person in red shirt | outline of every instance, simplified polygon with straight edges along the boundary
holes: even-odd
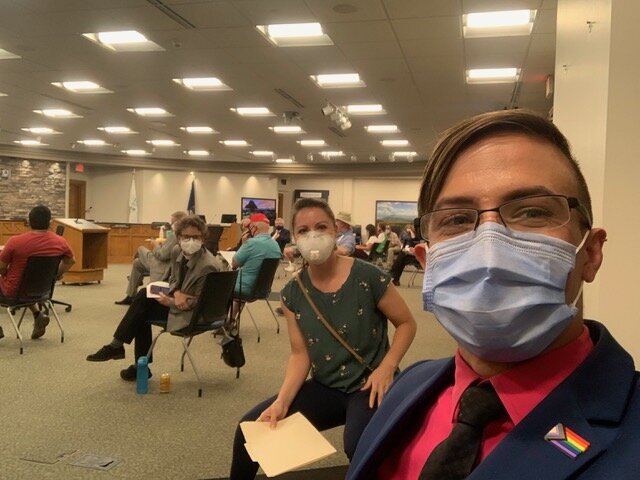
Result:
[[[28,219],[31,231],[13,237],[9,239],[0,253],[0,295],[4,297],[11,297],[15,294],[21,280],[24,269],[30,256],[63,256],[58,271],[58,279],[75,263],[74,255],[67,241],[62,237],[49,230],[51,215],[50,209],[44,205],[38,205],[30,211]],[[34,326],[31,338],[36,339],[43,336],[49,321],[47,309],[40,305],[32,305],[30,308],[34,317]]]

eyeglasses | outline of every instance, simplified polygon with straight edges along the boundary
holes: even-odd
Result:
[[[478,227],[481,214],[487,212],[497,212],[502,222],[507,228],[517,231],[544,232],[559,228],[567,224],[571,217],[571,209],[577,209],[587,220],[587,225],[590,229],[589,214],[577,198],[560,195],[537,195],[523,198],[507,202],[495,208],[481,210],[469,208],[448,208],[431,211],[420,218],[420,231],[424,239],[430,242],[435,242],[445,240],[473,231]]]

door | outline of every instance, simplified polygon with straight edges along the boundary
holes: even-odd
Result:
[[[69,185],[69,218],[85,218],[86,209],[85,206],[86,182],[79,180],[70,180]]]

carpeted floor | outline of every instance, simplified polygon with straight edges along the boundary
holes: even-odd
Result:
[[[25,343],[24,355],[19,355],[18,344],[6,313],[0,311],[0,323],[6,335],[0,342],[3,387],[0,391],[0,420],[3,424],[0,439],[0,477],[4,480],[73,479],[191,479],[224,478],[228,471],[233,433],[238,418],[253,405],[276,392],[282,379],[289,346],[283,316],[280,336],[276,334],[275,323],[263,301],[250,306],[261,330],[261,343],[256,342],[257,335],[247,315],[241,327],[247,363],[236,380],[235,372],[220,360],[220,348],[210,335],[202,335],[194,340],[193,348],[205,385],[203,398],[198,398],[195,377],[189,366],[181,373],[179,365],[181,347],[178,338],[163,335],[157,347],[149,395],[136,395],[134,385],[120,380],[118,371],[132,362],[132,349],[128,346],[126,360],[93,363],[85,361],[85,357],[107,343],[126,308],[112,303],[124,296],[129,265],[111,265],[102,283],[79,286],[59,285],[56,289],[57,299],[73,303],[73,312],[65,313],[63,307],[57,308],[65,328],[65,342],[61,345],[58,328],[53,321],[42,340],[29,340],[33,321],[28,314],[22,327]],[[431,316],[423,312],[419,286],[407,288],[408,274],[404,274],[402,292],[419,324],[418,334],[403,364],[407,365],[419,359],[447,355],[453,351],[453,342]],[[346,459],[343,453],[337,453],[309,467],[319,470],[282,475],[282,479],[307,479],[342,478]],[[108,473],[72,465],[88,453],[116,460]],[[168,394],[159,394],[159,379],[162,372],[171,373],[172,391]],[[341,428],[326,431],[326,437],[341,452]],[[286,279],[276,279],[274,290],[280,288]]]

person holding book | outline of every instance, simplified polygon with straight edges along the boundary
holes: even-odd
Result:
[[[282,290],[281,302],[288,324],[291,350],[283,382],[278,394],[254,407],[242,420],[258,420],[275,424],[292,413],[301,412],[317,429],[322,430],[344,425],[344,449],[348,459],[353,455],[360,435],[383,398],[398,370],[399,364],[414,338],[416,327],[414,318],[387,274],[367,262],[336,254],[336,222],[333,212],[323,200],[304,198],[295,203],[292,214],[293,235],[306,265]],[[235,435],[230,480],[254,478],[258,468],[246,451],[242,431],[238,428]],[[387,334],[387,318],[395,326],[395,333],[390,346]]]
[[[87,357],[87,361],[98,362],[125,358],[124,342],[128,344],[134,341],[134,363],[119,373],[123,380],[132,381],[136,380],[136,360],[141,356],[146,355],[151,345],[152,337],[149,319],[167,319],[167,331],[176,331],[188,325],[205,281],[206,275],[211,272],[223,270],[222,262],[204,247],[204,241],[207,231],[205,222],[197,215],[188,215],[178,222],[175,229],[175,234],[179,244],[172,249],[169,283],[169,295],[159,294],[159,298],[148,298],[146,289],[141,289],[135,296],[131,304],[116,330],[112,341]]]

